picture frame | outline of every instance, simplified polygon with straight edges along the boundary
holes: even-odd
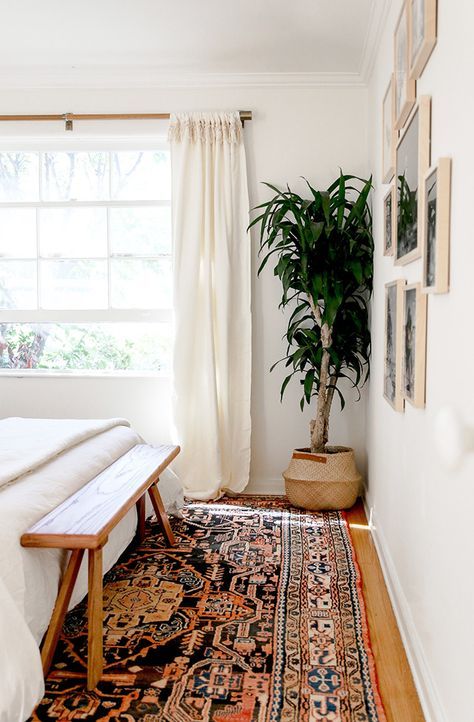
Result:
[[[395,158],[397,135],[395,128],[395,85],[394,76],[392,73],[388,87],[384,95],[382,109],[383,126],[382,155],[382,182],[386,183],[390,182],[395,172]]]
[[[408,0],[409,20],[409,27],[410,31],[409,40],[409,76],[414,82],[420,77],[437,42],[437,0]]]
[[[396,25],[394,35],[394,55],[395,111],[395,130],[402,130],[416,101],[416,81],[409,74],[409,43],[410,33],[408,3],[411,0],[405,0],[402,7],[401,12]]]
[[[424,188],[423,215],[422,229],[423,237],[422,287],[424,293],[447,293],[449,289],[449,256],[450,234],[451,190],[451,158],[444,157],[439,159],[436,165],[432,166],[425,174],[423,181]]]
[[[402,388],[403,398],[408,401],[415,407],[424,408],[425,402],[426,354],[427,299],[427,295],[421,292],[421,283],[417,283],[406,285],[403,291],[403,342],[402,365]]]
[[[395,241],[394,235],[396,207],[396,190],[395,185],[393,182],[383,198],[383,220],[384,256],[394,256]]]
[[[395,263],[401,266],[421,257],[421,233],[423,202],[423,178],[430,165],[431,96],[422,96],[415,107],[397,144],[395,180],[396,186],[395,244]]]
[[[394,409],[399,412],[404,411],[404,400],[402,392],[402,364],[403,342],[403,294],[405,283],[405,279],[398,279],[385,285],[385,308],[384,319],[385,323],[384,342],[384,381],[383,396]]]

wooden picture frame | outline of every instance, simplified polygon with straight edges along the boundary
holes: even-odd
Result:
[[[384,381],[383,396],[396,411],[404,411],[404,401],[402,391],[402,364],[403,342],[403,294],[405,283],[405,279],[399,279],[385,285],[385,306],[384,321],[385,325],[384,336]]]
[[[418,408],[424,408],[425,402],[426,354],[427,299],[427,295],[422,293],[420,282],[405,286],[403,290],[403,343],[402,366],[402,388],[403,398]]]
[[[402,7],[401,12],[396,25],[394,35],[394,55],[395,111],[395,129],[399,130],[403,128],[416,101],[416,81],[409,77],[409,43],[410,33],[408,4],[409,0],[405,0]]]
[[[437,42],[437,0],[408,0],[409,30],[409,76],[414,82],[420,77]]]
[[[396,185],[395,248],[395,263],[401,266],[421,257],[421,232],[423,201],[423,178],[430,165],[431,96],[422,96],[415,107],[397,144],[395,181]]]
[[[449,289],[449,256],[450,234],[451,186],[451,158],[439,158],[437,164],[431,167],[426,173],[423,180],[424,189],[422,233],[423,241],[422,286],[424,293],[447,293]]]
[[[396,204],[396,191],[395,184],[391,183],[389,190],[385,194],[383,198],[383,220],[384,256],[393,256],[395,247],[395,237],[394,232],[395,226]]]
[[[395,85],[393,73],[383,99],[382,112],[383,124],[382,131],[383,135],[382,142],[382,182],[386,183],[390,182],[395,172],[395,158],[397,135],[395,128]]]

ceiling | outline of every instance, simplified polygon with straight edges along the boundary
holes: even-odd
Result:
[[[363,68],[378,9],[387,0],[224,0],[74,0],[0,0],[3,31],[0,47],[0,74],[6,77],[15,73],[35,75],[47,68],[49,72],[76,74],[89,68],[136,71],[147,68],[163,75],[198,74],[359,74]]]

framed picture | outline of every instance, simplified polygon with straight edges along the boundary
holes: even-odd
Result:
[[[416,100],[416,81],[409,77],[409,21],[408,2],[411,0],[406,0],[403,4],[401,13],[395,29],[394,40],[394,65],[395,71],[394,75],[395,89],[395,129],[402,129]]]
[[[405,286],[403,293],[403,349],[402,372],[402,385],[403,397],[416,407],[423,408],[425,404],[426,347],[426,329],[427,295],[422,293],[420,282]]]
[[[394,77],[392,74],[391,79],[383,100],[383,120],[382,169],[382,181],[387,184],[393,177],[395,170],[395,157],[397,133],[395,129],[395,115],[394,98],[395,88]]]
[[[437,0],[409,0],[409,27],[410,31],[409,40],[409,78],[415,81],[420,77],[433,50],[436,44],[437,36]]]
[[[404,405],[401,380],[403,336],[403,291],[405,284],[403,278],[385,285],[385,333],[384,356],[384,396],[396,411],[403,411]]]
[[[436,166],[431,167],[424,177],[424,187],[423,218],[422,226],[423,232],[423,292],[446,293],[449,289],[449,255],[450,233],[451,181],[451,158],[441,158]]]
[[[393,256],[394,252],[394,215],[396,211],[396,199],[395,186],[393,183],[386,193],[383,200],[383,212],[384,234],[384,256]]]
[[[431,98],[427,96],[422,96],[409,119],[397,145],[396,156],[396,189],[397,193],[395,223],[396,231],[394,237],[396,241],[395,263],[400,264],[405,264],[421,257],[421,236],[420,230],[422,215],[422,200],[418,196],[423,194],[423,178],[430,164],[430,136],[431,114]]]

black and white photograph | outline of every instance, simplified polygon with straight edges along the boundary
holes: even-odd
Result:
[[[426,208],[426,224],[425,247],[425,286],[430,287],[435,286],[436,270],[436,232],[437,210],[437,168],[429,177],[426,186],[425,198]]]
[[[404,258],[416,251],[418,244],[418,153],[419,131],[419,113],[416,111],[404,134],[397,149],[397,260]]]
[[[395,193],[395,186],[391,185],[384,197],[383,204],[384,241],[384,255],[388,256],[392,256],[394,252],[393,235],[393,216],[396,202]]]
[[[410,0],[411,14],[411,39],[410,58],[411,64],[415,60],[422,46],[423,42],[425,26],[424,20],[425,0]]]
[[[414,398],[415,378],[416,331],[416,288],[405,289],[404,316],[404,347],[403,370],[403,387],[406,397],[410,399]]]
[[[426,295],[421,293],[421,285],[417,283],[406,286],[404,290],[403,315],[403,350],[402,373],[402,388],[404,398],[417,407],[424,407],[425,401],[425,375],[426,353]]]
[[[404,280],[400,279],[385,285],[385,347],[384,370],[384,396],[396,411],[403,411],[403,398],[401,392],[401,354],[402,340],[401,336],[402,324],[402,309]]]
[[[420,77],[436,43],[436,32],[437,0],[410,0],[409,9],[410,45],[409,49],[410,69],[409,75],[414,81]]]
[[[397,264],[406,264],[421,256],[421,242],[419,230],[421,217],[419,199],[421,180],[429,166],[430,150],[430,100],[429,96],[423,96],[409,119],[407,126],[397,145],[396,162],[396,260]]]
[[[383,182],[388,183],[393,178],[395,167],[395,153],[397,133],[395,129],[395,112],[394,105],[395,87],[394,76],[392,75],[383,100],[383,106],[382,110],[383,120],[382,170]]]
[[[402,129],[416,100],[416,83],[409,77],[409,17],[407,0],[405,1],[395,30],[394,39],[395,95],[395,128],[399,130]]]
[[[451,183],[451,158],[441,158],[436,165],[428,171],[424,179],[423,240],[423,292],[446,293],[449,288],[449,262]]]

